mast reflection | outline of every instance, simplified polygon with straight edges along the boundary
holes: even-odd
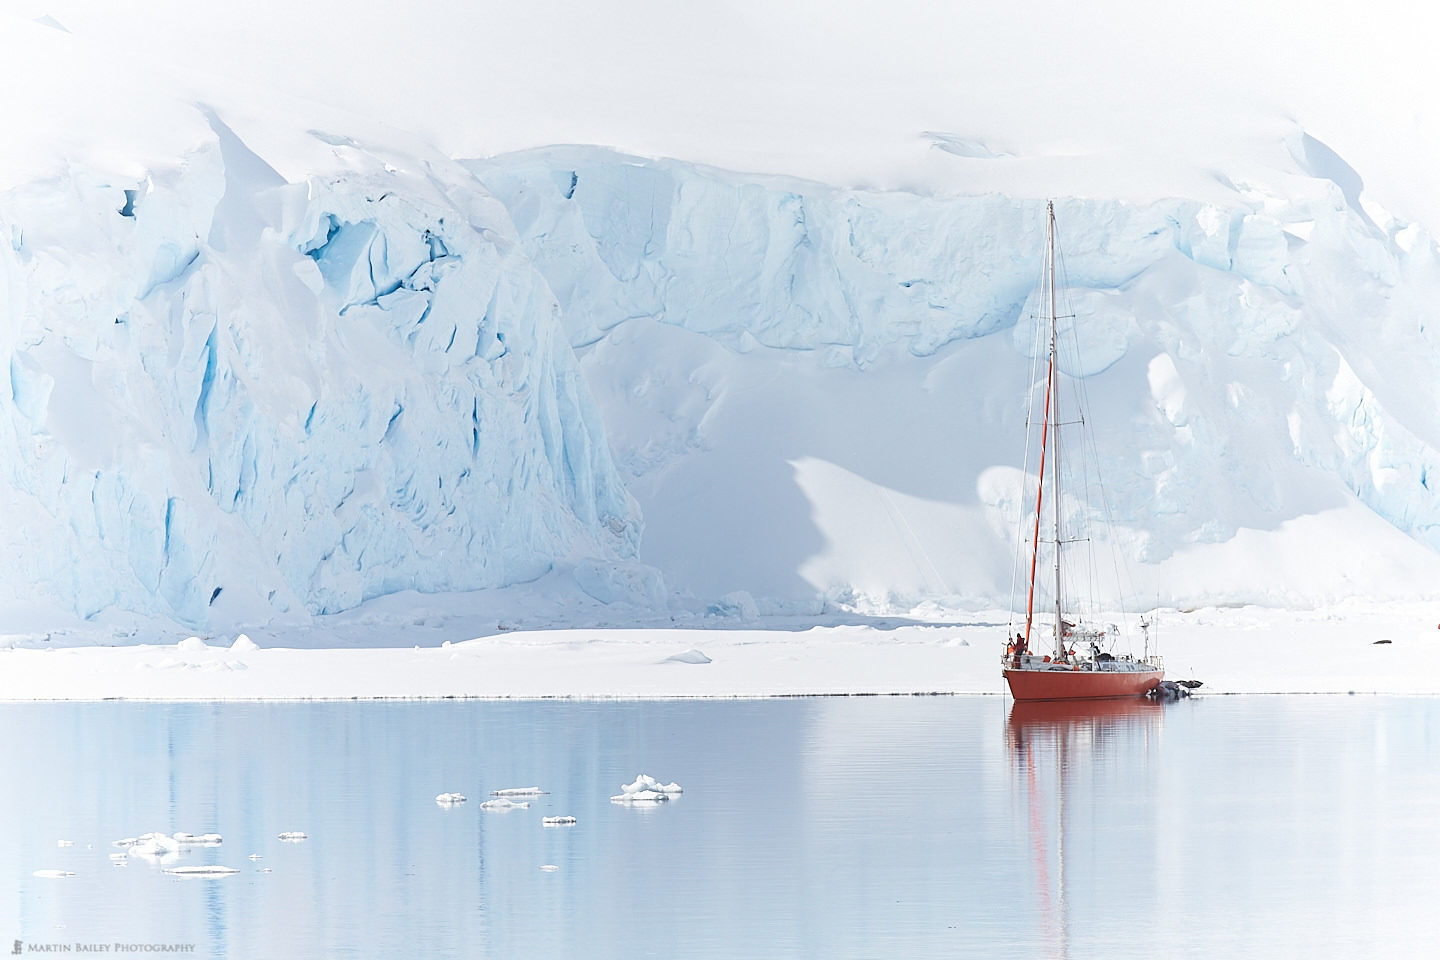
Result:
[[[1043,956],[1064,960],[1070,956],[1070,916],[1066,866],[1066,836],[1073,818],[1068,804],[1084,799],[1076,794],[1077,776],[1093,772],[1119,754],[1138,746],[1144,750],[1159,733],[1165,706],[1144,698],[1080,701],[1013,701],[1005,730],[1007,748],[1014,761],[1010,769],[1024,787],[1026,818],[1036,885],[1037,934]],[[1094,797],[1093,777],[1080,792]],[[1105,837],[1093,838],[1103,845]]]

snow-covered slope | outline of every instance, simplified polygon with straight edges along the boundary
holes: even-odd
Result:
[[[1011,547],[1017,527],[1030,327],[1022,322],[1039,273],[1043,200],[1021,196],[945,196],[849,190],[628,157],[588,147],[511,154],[469,166],[509,208],[526,250],[561,300],[566,325],[604,408],[620,465],[648,520],[643,557],[663,569],[672,585],[708,597],[739,589],[791,602],[821,594],[912,602],[929,594],[981,604],[1008,597]],[[1124,528],[1144,594],[1185,602],[1315,602],[1350,594],[1388,595],[1434,590],[1440,505],[1432,490],[1440,471],[1440,334],[1430,304],[1440,301],[1440,270],[1433,241],[1419,226],[1376,221],[1356,202],[1357,175],[1315,138],[1291,128],[1282,167],[1250,166],[1214,200],[1061,199],[1056,208],[1083,358],[1070,364],[1090,396],[1114,517]]]

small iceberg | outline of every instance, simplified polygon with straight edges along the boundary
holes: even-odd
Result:
[[[534,796],[544,795],[546,792],[537,787],[522,787],[518,788],[508,788],[491,791],[491,796],[498,797],[511,797]]]
[[[264,858],[259,854],[252,854],[247,858],[253,861],[258,861]]]
[[[307,833],[297,831],[282,832],[278,835],[278,839],[284,842],[290,842],[294,843],[304,841],[308,839]]]
[[[435,798],[435,802],[443,807],[447,807],[466,802],[467,798],[463,795],[458,793],[447,793],[438,794]]]
[[[258,647],[246,634],[240,633],[236,638],[230,647],[231,651],[236,653],[257,651]]]
[[[542,817],[542,824],[546,826],[553,826],[572,825],[577,822],[577,818],[573,816],[552,816],[552,817]]]
[[[657,802],[667,800],[676,795],[683,793],[683,788],[677,783],[660,784],[656,779],[641,773],[635,780],[622,786],[622,794],[610,798],[615,802]]]
[[[161,833],[147,833],[141,835],[129,848],[130,853],[150,861],[164,863],[178,858],[180,851],[180,844],[174,837]]]
[[[74,845],[74,840],[60,839],[56,841],[58,847],[70,847]]]
[[[540,866],[540,870],[546,872],[554,872],[558,871],[559,867],[553,864],[544,864]]]
[[[663,662],[671,662],[687,664],[700,665],[711,663],[713,660],[700,650],[694,648],[666,657]]]
[[[239,873],[239,869],[223,866],[183,866],[165,869],[165,873],[183,877],[197,877],[201,878],[230,876]]]
[[[197,835],[182,832],[178,832],[173,835],[174,842],[182,846],[219,846],[223,841],[221,835],[212,833]]]
[[[73,872],[55,869],[41,869],[33,872],[33,876],[40,878],[57,879],[69,878],[75,876]]]
[[[505,797],[499,797],[486,801],[480,804],[480,808],[485,810],[500,811],[507,811],[515,809],[523,809],[529,807],[529,801],[513,801]]]

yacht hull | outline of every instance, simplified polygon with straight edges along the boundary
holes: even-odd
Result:
[[[1045,669],[1006,668],[1002,672],[1016,701],[1053,700],[1099,700],[1143,697],[1163,679],[1162,669],[1113,671],[1075,669],[1056,667]]]

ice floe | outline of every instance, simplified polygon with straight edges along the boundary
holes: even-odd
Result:
[[[529,807],[529,801],[514,801],[506,797],[497,797],[479,804],[481,809],[495,811],[506,811],[516,809],[523,809]]]
[[[467,798],[463,795],[458,793],[447,793],[438,794],[435,798],[435,802],[440,805],[446,807],[452,806],[466,802]]]
[[[698,649],[691,648],[680,653],[675,654],[665,658],[664,662],[673,662],[687,664],[701,665],[711,663],[712,659]]]
[[[572,825],[577,822],[577,818],[573,816],[552,816],[552,817],[542,817],[542,824],[546,826],[557,826]]]
[[[75,876],[73,872],[55,869],[41,869],[33,872],[33,876],[41,878],[56,879],[61,879]]]
[[[301,842],[307,840],[308,836],[306,833],[297,831],[287,831],[279,834],[278,839],[285,842]]]
[[[187,866],[168,868],[164,872],[177,876],[184,877],[210,878],[228,876],[240,873],[238,869],[224,866],[212,865],[204,866]]]
[[[140,836],[134,844],[130,846],[130,853],[154,863],[168,863],[179,858],[181,844],[171,836],[163,833],[148,833]]]
[[[683,788],[677,783],[661,784],[653,778],[641,773],[635,780],[622,786],[622,793],[611,797],[612,802],[623,803],[656,803],[666,801],[683,792]]]
[[[183,832],[178,832],[173,835],[174,841],[182,846],[218,846],[223,842],[222,835],[215,833],[210,833],[199,835],[195,835]]]
[[[491,796],[498,797],[507,797],[538,796],[543,795],[547,792],[537,787],[521,787],[517,788],[508,788],[491,791]]]
[[[544,864],[540,866],[540,870],[546,872],[554,872],[558,871],[559,867],[553,864]]]

